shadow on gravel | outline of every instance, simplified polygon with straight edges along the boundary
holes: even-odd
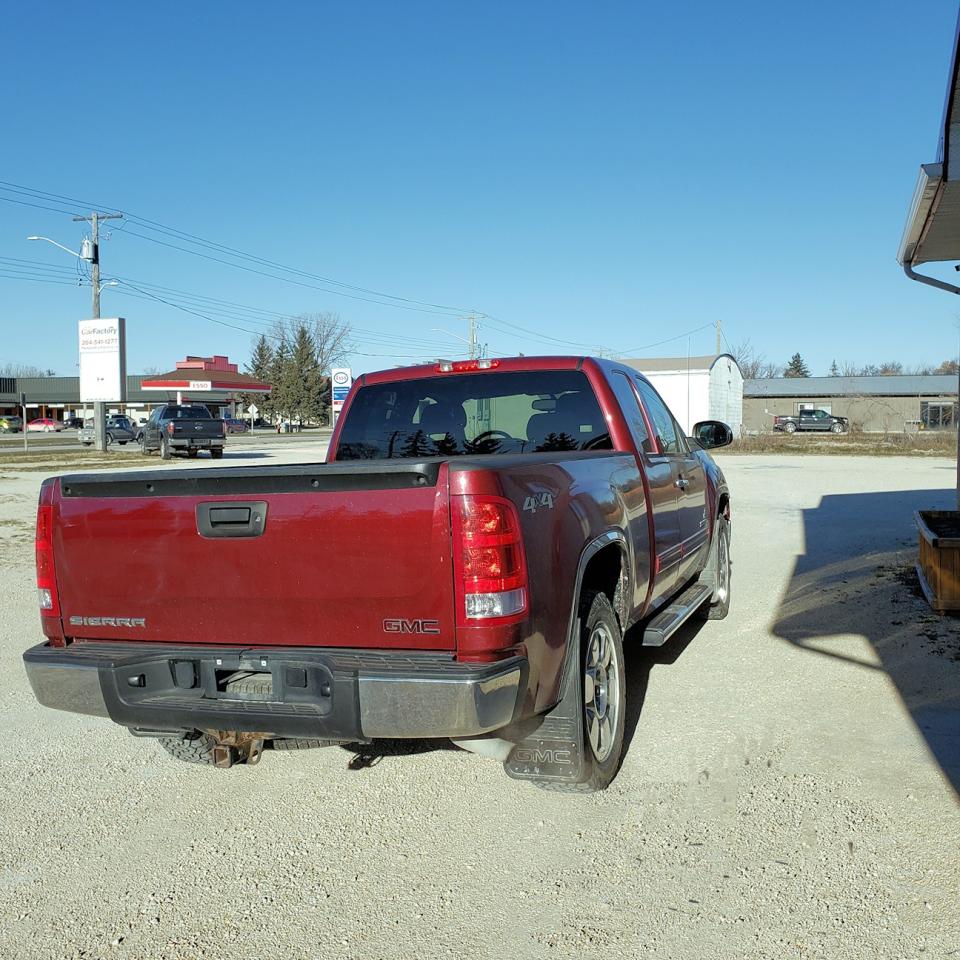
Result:
[[[913,569],[917,552],[913,512],[919,509],[953,509],[955,492],[939,489],[823,496],[817,507],[803,511],[805,552],[797,558],[794,571],[771,628],[774,635],[812,653],[888,674],[949,783],[960,792],[960,619],[935,614],[923,600]],[[829,638],[844,634],[864,636],[870,643],[880,664],[829,648]]]
[[[629,751],[643,708],[649,684],[650,674],[654,667],[672,665],[694,640],[706,622],[695,615],[661,648],[641,646],[642,625],[631,628],[624,637],[624,653],[626,673],[626,700],[624,742],[624,756]]]
[[[437,739],[396,740],[375,740],[368,744],[353,743],[343,745],[343,749],[352,754],[347,763],[347,770],[359,771],[371,768],[387,757],[402,757],[442,750],[457,750],[461,749],[448,740]]]

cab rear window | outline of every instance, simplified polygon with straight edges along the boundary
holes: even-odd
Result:
[[[338,460],[411,458],[512,453],[565,452],[612,449],[606,423],[586,376],[579,371],[498,372],[454,374],[361,387],[352,402],[344,422],[336,454]]]

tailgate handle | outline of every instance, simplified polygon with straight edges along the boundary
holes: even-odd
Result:
[[[197,529],[200,536],[228,538],[260,536],[265,530],[267,511],[267,501],[245,502],[232,501],[227,503],[206,502],[197,505]]]

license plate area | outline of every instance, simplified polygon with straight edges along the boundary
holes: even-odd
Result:
[[[210,446],[210,440],[205,438],[198,438],[191,441],[194,444],[198,446]]]

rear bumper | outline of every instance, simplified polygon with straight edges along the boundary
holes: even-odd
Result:
[[[211,447],[223,447],[226,439],[222,436],[210,438],[179,437],[175,436],[168,441],[172,449],[186,449],[193,448],[208,449]]]
[[[206,729],[256,731],[279,737],[305,737],[348,740],[377,738],[468,737],[490,732],[511,723],[527,679],[527,661],[519,656],[492,664],[461,664],[448,655],[399,653],[387,654],[326,648],[216,648],[162,644],[76,643],[61,649],[44,644],[29,649],[22,656],[36,699],[47,707],[108,718],[131,728],[154,731]],[[239,670],[270,674],[272,692],[264,697],[222,693],[222,677]]]

